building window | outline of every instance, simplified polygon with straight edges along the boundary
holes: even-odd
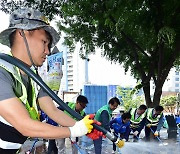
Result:
[[[68,83],[73,82],[73,81],[74,80],[70,79],[69,78]]]
[[[71,73],[73,72],[73,70],[69,70],[66,72]]]
[[[176,82],[175,87],[179,87],[179,83],[177,83]]]
[[[175,92],[179,92],[179,89],[175,89]]]
[[[179,81],[179,77],[177,77],[176,76],[175,81]]]
[[[68,75],[68,78],[73,78],[73,75]]]
[[[67,56],[67,59],[72,59],[72,56]]]
[[[179,72],[176,71],[175,74],[178,75],[179,75]]]

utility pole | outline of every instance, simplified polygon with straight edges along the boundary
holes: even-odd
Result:
[[[84,61],[85,59],[84,66],[84,80],[85,84],[89,83],[89,75],[88,71],[89,73],[88,68],[88,64],[90,60],[88,57],[88,53],[85,52],[85,53],[81,55],[81,57]]]
[[[89,81],[89,76],[88,69],[88,65],[89,59],[87,55],[86,54],[85,63],[85,83],[86,85]]]

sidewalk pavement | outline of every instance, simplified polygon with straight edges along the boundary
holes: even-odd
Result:
[[[139,142],[132,142],[132,136],[130,136],[129,142],[125,142],[125,146],[122,148],[120,150],[119,154],[175,154],[179,153],[180,149],[180,134],[177,134],[177,140],[168,139],[168,135],[167,130],[168,129],[162,128],[160,132],[160,136],[161,142],[154,141],[146,142],[143,139],[145,135],[144,131],[141,132]],[[93,141],[87,137],[85,136],[84,135],[81,139],[80,137],[79,148],[82,150],[78,153],[83,154],[94,154],[94,148]],[[35,149],[34,154],[46,154],[47,152],[47,144],[48,144],[45,140],[39,139],[39,140],[35,145]],[[108,154],[112,153],[112,149],[113,145],[112,146],[112,141],[106,138],[107,139],[103,139],[102,152],[102,154]],[[27,140],[23,146],[22,150],[20,154],[24,154],[25,151],[27,151],[32,148],[32,146],[34,142],[34,140]],[[67,139],[66,146],[66,152],[67,154],[71,154],[71,146]]]

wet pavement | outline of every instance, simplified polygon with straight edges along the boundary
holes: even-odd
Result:
[[[160,136],[161,141],[158,142],[156,141],[145,142],[143,138],[144,136],[144,131],[142,131],[138,142],[132,142],[132,140],[131,135],[128,142],[125,142],[125,146],[122,148],[118,150],[118,147],[116,153],[119,154],[176,154],[180,153],[180,137],[178,133],[177,135],[177,139],[168,139],[167,129],[165,129],[163,128],[160,133],[161,138]],[[92,140],[88,138],[85,136],[83,136],[80,140],[79,145],[76,144],[76,148],[78,145],[78,148],[79,154],[93,154],[94,152],[94,146]],[[35,148],[37,150],[32,152],[35,154],[46,154],[47,152],[47,142],[42,140],[39,140],[35,145]],[[102,154],[111,154],[112,152],[112,146],[113,148],[112,142],[108,139],[103,139],[102,150]],[[35,141],[27,141],[24,145],[21,154],[24,154],[24,151],[28,151],[28,149],[31,149],[34,142]],[[71,154],[72,153],[71,150],[70,141],[69,143],[67,139],[66,146],[66,152],[67,154]]]
[[[144,132],[141,133],[140,138],[138,142],[132,142],[132,136],[130,136],[130,138],[128,142],[125,142],[125,146],[122,148],[118,150],[118,148],[117,147],[116,153],[119,154],[176,154],[180,153],[180,138],[179,134],[177,134],[177,138],[176,140],[168,139],[167,129],[162,129],[160,134],[161,136],[160,141],[155,141],[151,140],[150,142],[145,142],[143,138],[144,138]],[[111,154],[112,152],[112,148],[113,146],[111,141],[107,139],[104,139],[103,141],[102,154]],[[86,143],[84,147],[86,147],[86,151],[83,151],[83,154],[90,154],[94,153],[94,146],[91,144],[90,143],[93,142],[89,140],[89,143]]]

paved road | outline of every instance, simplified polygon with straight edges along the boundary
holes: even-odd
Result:
[[[140,136],[139,142],[132,142],[132,139],[130,138],[129,142],[125,142],[125,146],[122,148],[121,148],[119,152],[116,153],[123,154],[176,154],[180,153],[180,137],[178,134],[177,136],[177,140],[172,140],[168,139],[167,129],[164,129],[164,127],[161,131],[160,136],[161,134],[161,140],[160,142],[154,141],[146,142],[143,140],[144,136],[144,132],[143,130]],[[81,143],[83,143],[85,144],[81,146],[81,149],[85,149],[83,152],[83,154],[93,154],[94,152],[94,148],[91,140],[87,139]],[[112,142],[107,139],[106,138],[103,142],[102,154],[108,154],[112,153]]]
[[[123,154],[176,154],[180,153],[180,137],[178,133],[177,138],[177,140],[172,140],[168,139],[167,129],[162,129],[161,132],[161,142],[157,142],[149,141],[151,142],[146,142],[143,140],[144,134],[144,132],[142,131],[139,142],[132,142],[131,138],[130,141],[125,143],[125,146],[118,152],[116,153]],[[92,140],[88,139],[87,137],[83,137],[81,140],[79,147],[80,148],[79,153],[80,154],[93,154],[94,152],[94,148]],[[111,154],[112,152],[112,143],[110,140],[106,139],[104,139],[103,142],[102,154]],[[37,154],[46,154],[46,146],[42,147],[41,145],[43,145],[43,141],[41,140],[36,143],[36,147],[41,147],[40,149],[36,148],[36,152],[33,153]],[[23,148],[23,152],[20,154],[24,154],[24,151],[26,151],[31,148],[34,142],[35,141],[27,141],[24,146]],[[68,142],[67,141],[66,146],[67,146],[66,153],[69,154],[71,153],[70,143]]]

